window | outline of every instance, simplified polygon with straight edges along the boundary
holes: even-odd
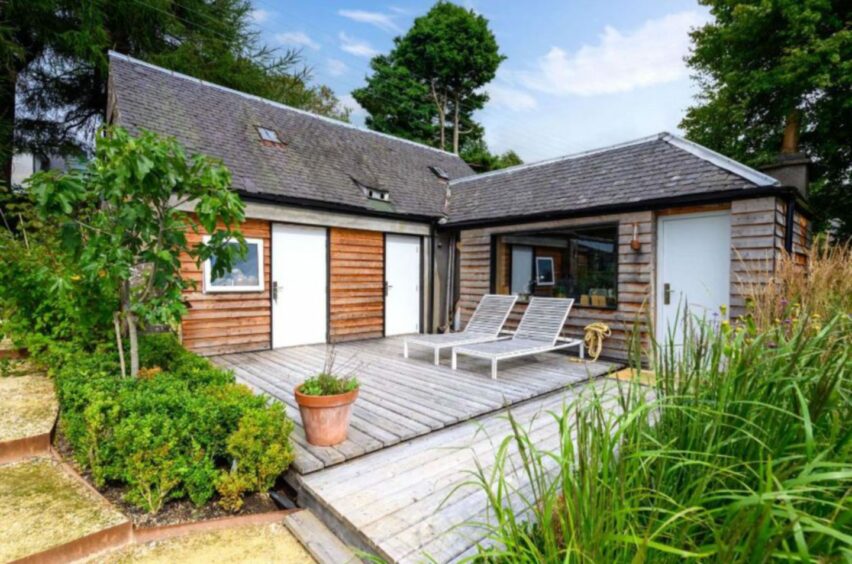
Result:
[[[521,232],[502,235],[495,239],[495,289],[496,293],[517,294],[523,299],[529,296],[560,297],[574,298],[577,306],[608,308],[617,308],[617,273],[618,229],[616,224],[590,227]]]
[[[359,181],[353,178],[354,182],[369,199],[385,202],[389,202],[390,198],[389,191],[371,187],[366,185]]]
[[[260,292],[264,290],[263,255],[263,239],[245,238],[248,249],[244,259],[235,261],[230,271],[212,280],[212,268],[215,264],[215,259],[210,259],[204,263],[204,289],[205,293],[226,292]],[[239,244],[235,242],[229,244],[235,246]],[[206,242],[210,237],[205,237]]]
[[[536,284],[544,286],[549,286],[554,285],[554,262],[552,257],[536,257]]]
[[[446,181],[450,180],[449,174],[442,168],[438,166],[429,166],[430,170],[440,179]]]
[[[261,140],[281,144],[282,142],[279,137],[276,131],[274,130],[258,126],[257,129]]]

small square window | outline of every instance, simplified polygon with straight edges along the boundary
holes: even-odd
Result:
[[[549,286],[554,285],[555,281],[554,266],[554,261],[552,257],[536,257],[535,261],[536,269],[536,282],[538,285]]]
[[[212,274],[215,258],[204,262],[204,293],[231,292],[262,292],[264,288],[263,257],[263,239],[246,238],[247,252],[244,258],[235,262],[230,271],[213,279]],[[239,244],[234,242],[229,244],[235,246]],[[205,242],[209,240],[209,237],[205,237]]]
[[[258,126],[257,128],[260,138],[265,141],[276,143],[282,143],[276,131],[274,130]]]

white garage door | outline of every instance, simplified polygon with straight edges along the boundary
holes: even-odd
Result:
[[[385,303],[385,332],[387,336],[420,332],[420,305],[421,301],[420,282],[421,266],[420,237],[387,234],[386,239],[385,272],[387,292]]]
[[[684,316],[690,321],[698,319],[712,320],[721,318],[723,308],[727,310],[730,294],[731,232],[731,220],[728,212],[662,217],[658,220],[657,338],[662,345],[671,337],[675,345],[682,345]]]
[[[273,348],[326,342],[327,336],[327,232],[325,228],[280,224],[274,224],[272,234],[273,328]]]

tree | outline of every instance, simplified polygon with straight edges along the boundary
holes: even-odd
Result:
[[[839,220],[841,235],[852,237],[852,43],[852,31],[849,27],[851,4],[838,0],[700,0],[711,9],[715,20],[692,32],[694,49],[687,61],[696,72],[702,91],[695,106],[690,108],[681,125],[689,138],[751,165],[758,166],[772,162],[778,156],[786,129],[788,139],[799,139],[799,147],[787,147],[788,151],[803,150],[815,161],[812,170],[811,200],[822,226],[832,219]]]
[[[499,155],[491,153],[486,142],[482,138],[467,142],[463,146],[460,154],[461,158],[477,172],[479,173],[497,170],[523,164],[523,161],[517,153],[512,150],[509,150]]]
[[[365,121],[368,128],[433,146],[438,146],[437,127],[436,123],[437,115],[436,107],[430,99],[428,87],[417,80],[406,67],[399,63],[393,53],[374,57],[370,63],[372,74],[367,80],[367,86],[353,91],[353,97],[369,114]]]
[[[294,51],[279,52],[263,44],[250,20],[251,0],[145,0],[1,0],[0,5],[0,157],[5,180],[9,182],[12,148],[40,153],[71,152],[89,144],[106,108],[108,69],[108,50],[112,49],[176,71],[341,119],[347,119],[347,112],[339,112],[337,101],[329,89],[309,85],[310,76],[306,69],[300,67],[300,54]],[[16,93],[19,104],[15,121]]]
[[[375,129],[429,142],[444,150],[447,146],[447,129],[452,132],[452,151],[458,154],[464,137],[481,136],[481,127],[472,120],[473,111],[483,108],[489,97],[481,89],[494,78],[498,67],[505,57],[499,53],[497,42],[484,17],[454,4],[441,1],[434,5],[427,14],[416,19],[411,29],[404,36],[395,39],[395,47],[389,55],[376,57],[371,64],[374,74],[368,80],[367,86],[353,92],[354,99],[370,112],[369,125]],[[427,139],[430,128],[434,128],[438,140]],[[407,110],[414,110],[414,117],[407,117]],[[426,114],[426,107],[430,105],[434,108]]]
[[[185,312],[181,293],[192,284],[180,276],[180,255],[185,252],[199,263],[212,258],[214,277],[227,271],[236,257],[245,252],[245,242],[237,226],[244,220],[243,205],[238,195],[230,190],[231,174],[221,163],[200,155],[188,157],[178,141],[144,131],[136,139],[120,128],[106,129],[96,140],[95,157],[84,167],[61,174],[54,171],[38,173],[29,182],[41,218],[62,225],[64,242],[80,267],[80,276],[99,284],[120,297],[120,310],[115,317],[126,326],[129,343],[132,375],[136,375],[139,367],[137,333],[138,325],[176,323]],[[188,228],[198,232],[203,228],[211,237],[204,243],[191,247],[186,236]],[[189,216],[178,208],[185,204],[194,205],[194,215]]]

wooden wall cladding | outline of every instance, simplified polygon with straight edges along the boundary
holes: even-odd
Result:
[[[240,226],[244,237],[263,239],[264,292],[216,293],[203,293],[203,272],[189,256],[181,256],[181,273],[184,278],[195,282],[195,288],[184,293],[184,298],[188,304],[189,310],[182,323],[182,336],[184,347],[203,355],[210,355],[261,350],[271,348],[271,305],[270,298],[271,276],[271,225],[269,221],[250,219]],[[187,236],[190,245],[200,243],[205,233],[196,234],[190,231]]]
[[[618,307],[614,309],[574,306],[562,334],[569,337],[581,337],[585,326],[593,322],[602,321],[610,326],[613,334],[604,344],[603,355],[610,358],[627,359],[630,348],[630,339],[634,332],[634,326],[638,327],[642,345],[649,346],[648,325],[654,275],[654,230],[655,220],[651,211],[524,224],[512,226],[467,230],[461,232],[459,248],[460,264],[460,307],[463,327],[469,319],[482,296],[489,291],[490,279],[491,236],[511,232],[572,226],[589,226],[618,223],[619,251],[618,278]],[[527,305],[521,303],[516,305],[507,323],[507,328],[515,328]],[[634,225],[642,248],[637,252],[630,249],[630,241],[633,237]],[[500,263],[506,263],[507,257],[497,257],[504,259]]]
[[[329,335],[330,342],[340,342],[352,340],[382,337],[384,326],[384,238],[381,232],[336,228],[331,228],[330,233],[330,312]]]

